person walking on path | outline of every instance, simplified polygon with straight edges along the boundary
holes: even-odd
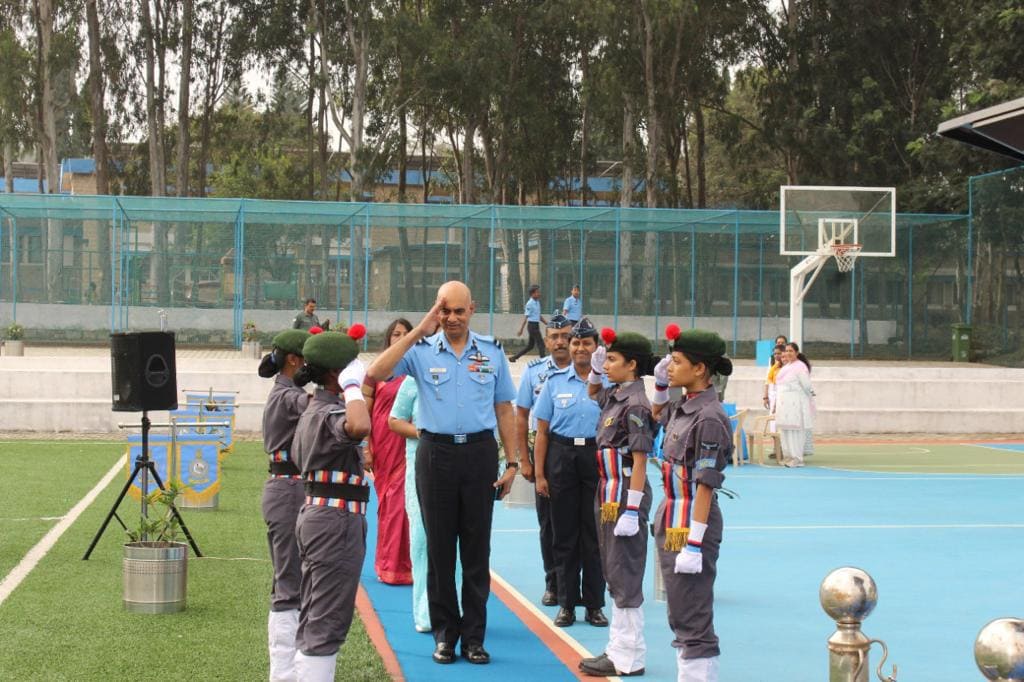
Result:
[[[346,639],[354,614],[354,603],[366,549],[367,524],[365,514],[369,491],[362,462],[360,444],[370,431],[370,418],[361,390],[365,369],[358,357],[357,341],[365,332],[363,325],[354,325],[346,334],[327,332],[311,336],[303,346],[304,364],[293,380],[300,387],[312,381],[319,386],[299,420],[293,441],[293,460],[304,477],[306,498],[295,525],[302,565],[300,618],[296,636],[296,677],[302,682],[333,682],[339,648]]]
[[[261,502],[261,510],[266,526],[273,575],[268,620],[268,641],[271,682],[295,681],[295,639],[299,621],[301,562],[295,534],[296,521],[305,499],[300,473],[291,458],[292,443],[297,423],[308,405],[310,394],[295,385],[293,377],[303,364],[303,345],[311,335],[303,330],[287,330],[276,335],[272,342],[273,350],[262,359],[258,372],[261,377],[274,379],[263,413],[262,430],[265,450],[269,459],[269,477],[264,486]]]
[[[315,312],[317,308],[317,303],[315,299],[311,298],[307,298],[304,303],[303,310],[297,314],[293,321],[292,328],[304,330],[308,331],[317,326],[323,330],[328,330],[330,326],[330,321],[326,318],[322,324]]]
[[[395,342],[375,359],[367,373],[378,381],[396,373],[414,377],[418,391],[417,417],[420,439],[416,457],[416,484],[427,536],[428,571],[427,592],[435,646],[432,658],[440,665],[455,662],[455,645],[461,640],[461,655],[473,664],[488,664],[491,656],[484,647],[487,618],[486,606],[490,591],[489,557],[494,500],[505,496],[511,488],[519,463],[512,401],[515,396],[509,364],[498,341],[471,331],[468,326],[476,308],[469,288],[462,282],[452,281],[442,285],[432,308],[410,333]],[[498,429],[508,461],[505,471],[498,477],[498,451],[494,429]],[[461,614],[455,578],[456,549],[463,567]]]
[[[580,298],[580,288],[578,284],[574,284],[571,290],[570,296],[565,299],[562,309],[562,314],[574,325],[578,323],[582,318],[582,306]]]
[[[595,504],[602,569],[613,601],[608,643],[602,655],[580,660],[580,671],[589,676],[639,676],[644,674],[646,647],[643,631],[643,578],[647,557],[648,520],[653,493],[646,476],[647,459],[653,450],[655,425],[642,379],[654,367],[650,341],[640,334],[629,332],[618,333],[606,327],[601,335],[608,348],[599,347],[592,355],[587,394],[601,406],[600,424],[596,438],[599,480]],[[612,386],[603,387],[603,373]]]
[[[531,361],[522,375],[515,403],[517,412],[516,427],[521,456],[524,452],[528,457],[523,458],[521,473],[527,481],[534,482],[533,449],[532,444],[536,430],[536,420],[533,411],[537,398],[548,376],[558,369],[568,367],[571,361],[568,349],[570,326],[568,319],[558,313],[548,321],[544,343],[550,356]],[[545,578],[545,590],[540,602],[546,606],[553,606],[558,603],[557,578],[552,554],[553,536],[549,499],[535,493],[535,504],[539,528],[540,547]]]
[[[368,377],[362,388],[371,417],[371,431],[368,446],[364,449],[365,467],[373,472],[373,483],[378,499],[378,517],[375,562],[375,572],[378,580],[386,584],[403,585],[411,584],[413,579],[409,543],[409,528],[405,505],[405,492],[406,444],[403,438],[389,429],[389,418],[395,398],[404,377],[393,376],[384,381],[376,381]],[[390,323],[385,333],[384,349],[412,330],[412,324],[402,317]]]
[[[553,538],[552,551],[556,576],[558,612],[553,622],[557,627],[568,627],[576,622],[576,605],[581,604],[585,607],[585,620],[595,627],[608,627],[608,621],[603,612],[605,584],[601,564],[594,507],[598,478],[597,462],[595,456],[597,428],[600,416],[600,406],[588,396],[587,377],[590,371],[592,354],[597,348],[597,330],[585,318],[572,328],[569,346],[572,364],[551,374],[542,387],[534,408],[537,424],[535,447],[536,490],[539,498],[549,499]]]
[[[529,296],[525,305],[523,320],[516,336],[522,336],[524,327],[528,329],[529,342],[527,346],[511,358],[512,363],[516,361],[536,346],[542,359],[546,354],[543,338],[540,332],[540,324],[547,322],[542,315],[540,299],[541,290],[539,285],[533,284],[528,289]]]
[[[682,331],[674,323],[665,328],[672,350],[655,368],[655,393],[652,412],[664,428],[662,475],[665,497],[654,516],[656,548],[667,597],[669,625],[675,635],[671,645],[676,649],[678,680],[689,682],[718,682],[720,647],[713,623],[714,585],[723,530],[723,522],[716,493],[724,481],[723,471],[730,460],[733,446],[730,422],[722,407],[712,380],[715,375],[730,376],[733,364],[725,355],[725,342],[717,333],[696,329]],[[669,386],[683,388],[684,397],[669,401]]]

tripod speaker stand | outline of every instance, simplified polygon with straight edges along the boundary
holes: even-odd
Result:
[[[116,518],[121,527],[128,529],[117,513],[117,509],[137,477],[141,475],[141,516],[147,518],[149,475],[162,491],[165,487],[149,454],[149,430],[151,425],[147,410],[169,410],[178,408],[174,351],[174,334],[169,332],[137,332],[111,335],[113,411],[141,411],[141,447],[131,474],[82,558],[87,561],[112,518]],[[176,507],[172,504],[170,508],[197,557],[203,556]]]

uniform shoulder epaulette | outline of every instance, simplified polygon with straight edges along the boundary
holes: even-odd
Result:
[[[501,342],[493,336],[488,335],[474,334],[479,342],[480,341],[491,344],[499,348],[503,347],[502,346]]]
[[[431,337],[421,337],[416,343],[415,345],[429,345],[430,343],[427,339]]]
[[[528,363],[527,367],[533,367],[539,364],[544,363],[547,361],[547,360],[546,356],[542,358],[537,358],[533,360]]]
[[[566,373],[572,369],[574,365],[570,364],[562,368],[556,367],[552,368],[549,376],[552,376],[556,374],[562,374]]]
[[[346,414],[346,409],[344,408],[339,408],[331,410],[327,413],[330,415],[342,415]]]

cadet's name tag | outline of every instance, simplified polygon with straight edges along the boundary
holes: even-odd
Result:
[[[447,368],[441,367],[443,368],[430,368],[429,371],[430,374],[444,374],[447,372]]]
[[[557,394],[556,398],[561,399],[567,398],[571,398],[575,395],[571,393],[565,393],[561,394]]]

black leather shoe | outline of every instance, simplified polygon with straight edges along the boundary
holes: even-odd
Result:
[[[587,608],[585,618],[586,622],[596,627],[607,627],[609,623],[601,608]]]
[[[574,610],[561,607],[554,620],[554,625],[558,627],[567,627],[573,625],[577,619]]]
[[[632,672],[618,672],[611,660],[606,655],[592,659],[583,659],[580,663],[580,670],[584,675],[600,677],[624,677],[643,676],[646,670],[642,668]]]
[[[462,649],[462,656],[467,659],[470,663],[477,664],[490,664],[490,656],[483,646],[478,644],[471,644],[469,645],[463,644]]]
[[[438,642],[432,655],[433,660],[437,663],[442,664],[452,664],[455,660],[455,652],[453,646],[445,642]]]
[[[542,597],[541,602],[544,606],[553,606],[557,605],[557,596],[554,591],[546,589]]]

